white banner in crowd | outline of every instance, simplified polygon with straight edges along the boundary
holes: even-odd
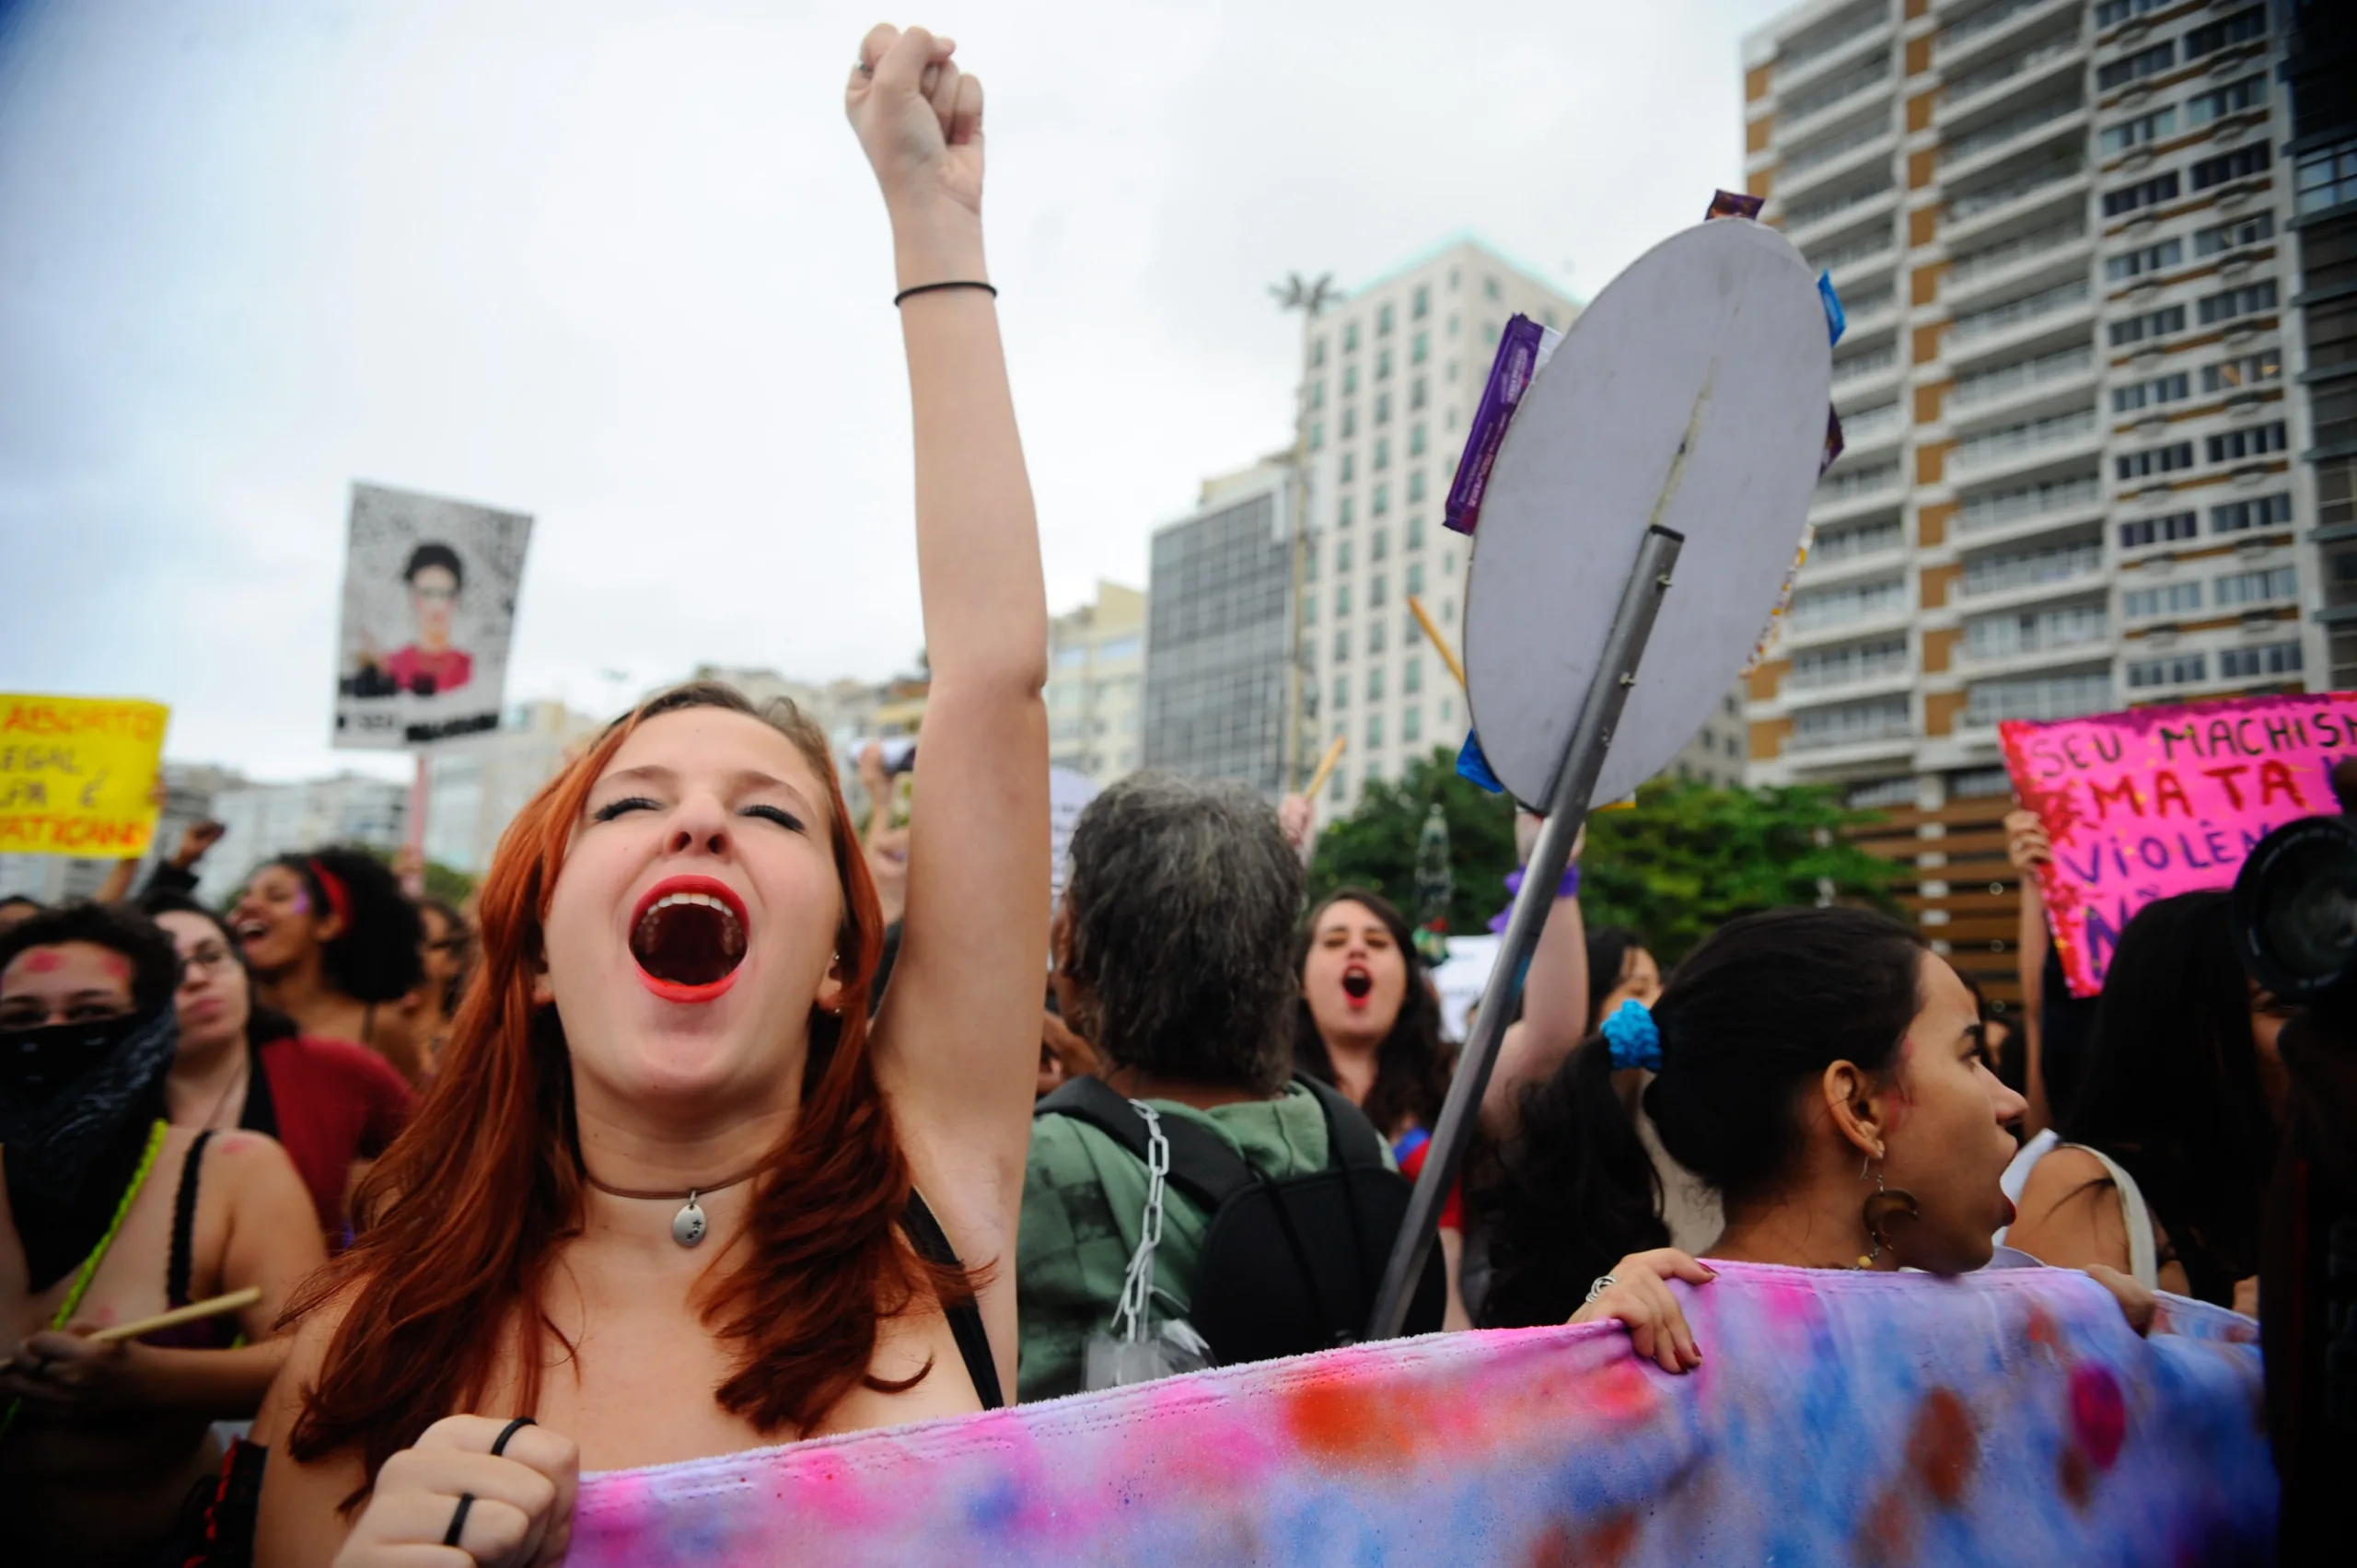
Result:
[[[333,745],[347,749],[412,749],[497,727],[501,714],[515,610],[533,519],[525,515],[366,484],[354,484],[337,660]]]
[[[1080,814],[1099,792],[1099,787],[1084,774],[1068,768],[1053,767],[1050,770],[1051,851],[1051,900],[1060,900],[1070,874],[1072,840]]]

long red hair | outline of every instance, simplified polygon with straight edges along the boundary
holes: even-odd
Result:
[[[838,1014],[813,1009],[799,1114],[756,1179],[744,1261],[709,1283],[698,1306],[708,1328],[743,1351],[717,1401],[766,1434],[811,1426],[855,1388],[904,1388],[869,1375],[880,1322],[921,1304],[970,1295],[966,1275],[915,1257],[897,1234],[911,1180],[865,1046],[868,1000],[883,942],[881,912],[822,733],[788,703],[757,710],[730,687],[697,682],[656,695],[617,722],[524,808],[504,835],[481,892],[482,960],[459,1009],[439,1068],[412,1121],[363,1180],[354,1200],[361,1228],[353,1245],[297,1295],[290,1320],[335,1300],[344,1310],[287,1446],[303,1462],[357,1448],[371,1481],[382,1463],[444,1415],[475,1410],[504,1365],[521,1379],[520,1411],[538,1408],[546,1338],[560,1337],[539,1302],[557,1247],[577,1232],[582,1181],[565,1039],[554,1007],[533,1004],[533,977],[551,895],[592,786],[636,726],[663,712],[710,706],[757,715],[801,749],[830,791],[831,844],[845,900],[837,949],[851,963]]]

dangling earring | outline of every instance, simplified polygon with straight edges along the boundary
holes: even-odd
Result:
[[[1921,1207],[1913,1194],[1904,1190],[1887,1190],[1882,1172],[1875,1171],[1876,1191],[1866,1198],[1862,1207],[1862,1218],[1871,1238],[1871,1250],[1858,1259],[1854,1266],[1861,1270],[1868,1269],[1876,1261],[1887,1242],[1883,1228],[1893,1217],[1918,1218]],[[1868,1161],[1862,1160],[1861,1177],[1865,1176]]]

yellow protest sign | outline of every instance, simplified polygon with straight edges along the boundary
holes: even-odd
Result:
[[[159,812],[153,798],[168,712],[163,704],[142,701],[0,693],[0,852],[122,857],[146,852]]]

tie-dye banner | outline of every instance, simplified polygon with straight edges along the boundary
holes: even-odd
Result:
[[[1616,1325],[1435,1336],[1189,1376],[1016,1409],[667,1467],[584,1478],[569,1568],[768,1568],[787,1564],[1394,1564],[1469,1568],[1474,1564],[2186,1564],[2272,1560],[2276,1485],[2264,1434],[2259,1359],[2247,1319],[2172,1298],[2153,1337],[2139,1340],[2107,1293],[2080,1274],[2040,1268],[1988,1272],[1958,1281],[1723,1264],[1715,1283],[1679,1291],[1706,1360],[1695,1374],[1673,1377],[1635,1358]]]

